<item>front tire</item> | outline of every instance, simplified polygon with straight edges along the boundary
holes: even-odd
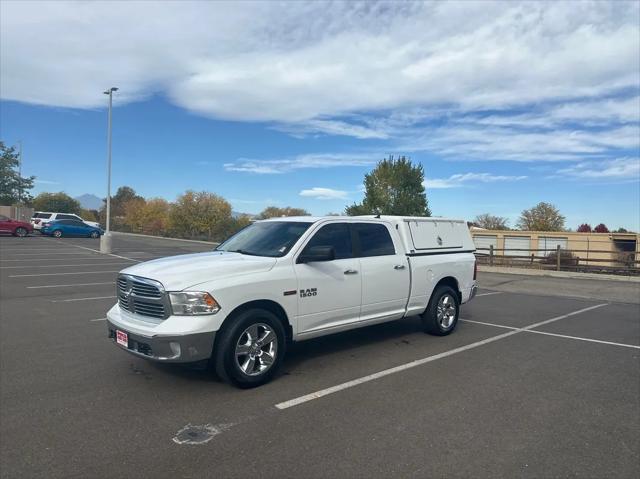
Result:
[[[425,332],[433,335],[444,336],[453,332],[458,322],[460,305],[459,296],[457,292],[449,286],[445,285],[441,285],[436,288],[432,295],[426,310],[421,316],[422,322]]]
[[[29,234],[28,233],[27,229],[22,227],[17,227],[14,233],[15,236],[20,237],[25,237]]]
[[[99,233],[96,231],[94,231],[90,233],[90,238],[94,238],[94,239],[99,237]]]
[[[52,236],[56,238],[60,238],[64,235],[63,234],[61,230],[55,230],[54,232],[53,230]]]
[[[216,372],[220,378],[240,388],[250,388],[259,386],[270,381],[277,372],[282,363],[286,348],[286,342],[285,331],[282,323],[278,317],[269,311],[261,309],[251,309],[240,313],[229,320],[228,327],[222,330],[221,335],[216,342],[215,361]]]

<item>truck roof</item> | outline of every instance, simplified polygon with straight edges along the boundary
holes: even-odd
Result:
[[[330,219],[334,220],[377,219],[393,222],[408,221],[438,221],[461,222],[465,221],[461,219],[457,219],[441,217],[418,217],[412,216],[374,215],[363,215],[359,216],[301,216],[279,217],[270,218],[262,221],[280,221],[303,222],[309,222],[314,223],[323,220]]]

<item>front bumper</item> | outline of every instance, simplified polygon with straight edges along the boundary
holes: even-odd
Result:
[[[108,337],[120,348],[132,354],[145,359],[161,362],[182,363],[187,363],[205,360],[211,357],[216,332],[197,333],[182,335],[164,336],[146,336],[131,332],[125,328],[114,325],[111,321],[107,320]],[[116,343],[116,330],[126,332],[128,336],[128,348]]]

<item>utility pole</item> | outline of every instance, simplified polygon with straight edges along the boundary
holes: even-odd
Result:
[[[23,149],[23,145],[22,140],[19,140],[18,143],[20,148],[19,153],[19,172],[18,170],[19,176],[19,182],[18,199],[18,203],[21,204],[22,202],[23,195],[22,174]]]
[[[100,252],[106,254],[111,254],[110,210],[111,182],[111,167],[112,145],[112,102],[113,92],[118,91],[118,87],[112,87],[102,93],[109,95],[108,114],[107,145],[107,186],[106,209],[106,227],[105,232],[100,241]]]

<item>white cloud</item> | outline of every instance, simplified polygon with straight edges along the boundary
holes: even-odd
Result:
[[[331,200],[346,199],[348,194],[347,191],[331,189],[332,188],[313,187],[313,188],[300,191],[299,195],[305,197],[309,197],[321,200]]]
[[[499,182],[518,181],[526,179],[527,176],[494,175],[489,173],[467,173],[463,174],[454,174],[447,178],[436,179],[425,179],[424,186],[428,189],[445,189],[465,186],[465,184],[476,183],[488,183]]]
[[[315,131],[366,138],[384,138],[385,131],[334,119],[351,113],[419,107],[430,109],[450,104],[466,111],[538,103],[550,100],[591,98],[638,85],[638,2],[629,2],[361,2],[257,2],[240,5],[234,2],[120,2],[115,9],[112,2],[1,2],[0,45],[2,95],[4,99],[64,107],[92,108],[105,106],[104,87],[119,86],[117,104],[162,93],[178,105],[207,116],[226,119],[278,121],[287,124],[301,122]]]
[[[348,136],[363,139],[388,139],[390,135],[386,132],[362,125],[349,123],[344,121],[328,120],[310,120],[308,121],[291,124],[285,124],[277,126],[276,129],[289,133],[295,136],[303,137],[308,135],[320,133],[330,135],[335,135]]]
[[[264,160],[240,158],[237,161],[224,164],[224,168],[228,171],[245,172],[257,174],[278,174],[303,169],[326,168],[356,166],[369,166],[374,164],[383,157],[379,155],[355,154],[351,155],[347,154],[328,154],[307,154],[285,159],[273,160]]]
[[[61,183],[57,181],[38,179],[36,178],[34,181],[35,184],[50,185],[58,185]]]
[[[428,151],[450,159],[469,160],[553,161],[573,161],[582,160],[587,156],[595,157],[608,155],[612,149],[637,149],[640,145],[639,129],[637,125],[631,125],[594,131],[574,129],[559,129],[548,131],[524,130],[507,126],[469,125],[452,123],[436,129],[414,138],[409,138],[401,148],[402,151]]]
[[[640,158],[621,158],[613,160],[598,162],[585,162],[577,164],[569,168],[562,169],[557,172],[563,175],[579,178],[611,180],[616,179],[640,181]]]

